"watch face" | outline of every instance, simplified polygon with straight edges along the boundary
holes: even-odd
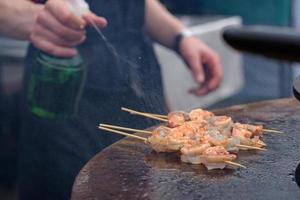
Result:
[[[300,74],[294,81],[293,88],[294,95],[300,102]]]

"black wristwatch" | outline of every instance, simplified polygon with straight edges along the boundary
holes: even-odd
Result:
[[[184,29],[184,30],[178,33],[175,37],[173,45],[173,50],[179,54],[180,54],[180,44],[181,42],[184,38],[192,36],[193,34],[190,30],[186,29]]]

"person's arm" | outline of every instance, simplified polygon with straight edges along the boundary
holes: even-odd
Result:
[[[19,39],[30,40],[36,47],[54,56],[67,57],[73,57],[76,53],[76,46],[85,40],[85,25],[91,25],[92,22],[101,28],[106,26],[107,22],[103,17],[97,16],[91,12],[86,13],[83,17],[78,17],[73,14],[63,0],[48,0],[45,5],[40,5],[32,3],[28,0],[0,0],[0,34]]]
[[[183,30],[185,28],[181,22],[177,19],[170,13],[166,9],[158,0],[146,0],[146,9],[145,24],[146,32],[155,40],[161,44],[167,47],[172,48],[173,46],[174,40],[177,34]]]
[[[43,9],[43,5],[35,4],[27,0],[1,0],[0,3],[0,34],[3,35],[22,40],[29,40],[32,31],[35,23],[38,12]]]
[[[200,87],[191,90],[191,92],[197,95],[202,95],[210,92],[218,88],[223,76],[222,67],[218,55],[204,43],[194,37],[186,37],[181,40],[179,47],[179,53],[184,61],[185,61],[190,68],[193,74],[195,81],[200,84]],[[153,38],[154,40],[167,47],[172,48],[174,47],[175,39],[177,35],[185,29],[184,25],[170,13],[166,10],[162,4],[157,0],[146,0],[145,29],[149,36]]]

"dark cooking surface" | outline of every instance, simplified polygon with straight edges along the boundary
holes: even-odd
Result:
[[[99,199],[149,199],[162,200],[209,199],[236,199],[251,200],[262,199],[266,200],[289,199],[300,199],[300,191],[294,180],[294,171],[300,159],[300,103],[292,99],[283,99],[233,107],[216,111],[216,114],[224,114],[232,116],[236,120],[249,123],[262,124],[269,128],[283,130],[285,134],[266,134],[264,140],[268,146],[268,152],[248,152],[240,153],[239,162],[247,166],[249,168],[233,170],[229,169],[223,170],[207,171],[203,166],[184,164],[179,162],[176,155],[155,154],[144,144],[131,139],[124,139],[112,145],[98,154],[82,169],[75,182],[72,195],[72,200]]]

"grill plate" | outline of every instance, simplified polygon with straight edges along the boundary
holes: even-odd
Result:
[[[144,144],[131,139],[124,139],[110,146],[95,156],[82,170],[76,179],[73,189],[72,200],[99,199],[170,199],[174,200],[197,199],[234,199],[253,200],[262,199],[266,200],[287,199],[300,199],[300,191],[294,180],[294,171],[300,159],[300,103],[292,99],[282,99],[232,107],[214,112],[218,114],[224,114],[232,116],[234,120],[255,124],[262,124],[267,128],[282,130],[285,134],[274,134],[268,133],[263,137],[268,146],[268,152],[246,152],[240,153],[238,162],[247,166],[247,169],[231,169],[208,171],[202,166],[181,163],[175,154],[155,154]]]

